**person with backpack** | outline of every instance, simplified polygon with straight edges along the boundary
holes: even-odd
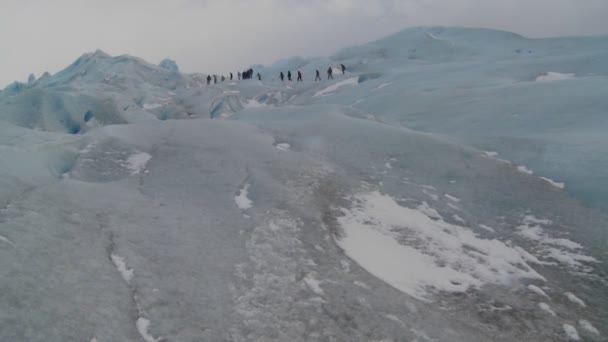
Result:
[[[316,71],[315,83],[317,81],[321,81],[320,73],[318,69]]]
[[[301,71],[298,70],[297,74],[298,74],[297,82],[298,80],[298,82],[302,82],[303,81],[302,79],[302,75]]]
[[[344,75],[346,70],[346,66],[343,64],[341,64],[341,70],[343,75]]]
[[[327,71],[328,79],[328,80],[331,79],[333,79],[333,71],[331,65]]]
[[[292,78],[291,71],[288,71],[287,75],[288,81],[292,81]]]
[[[207,77],[207,85],[210,85],[211,80],[211,76],[209,74]]]
[[[214,84],[217,84],[217,75],[213,75]]]
[[[223,74],[221,77],[221,82],[224,82],[225,81],[225,77]]]
[[[281,70],[280,74],[280,78],[283,83],[284,80],[284,74]]]
[[[234,80],[233,79],[233,74],[234,73],[230,72],[230,81]]]

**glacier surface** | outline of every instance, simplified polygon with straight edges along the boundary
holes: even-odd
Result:
[[[371,44],[345,49],[330,58],[293,58],[254,68],[264,80],[228,81],[206,86],[206,74],[182,74],[171,59],[154,65],[132,56],[111,56],[101,51],[85,54],[64,70],[8,85],[0,94],[0,341],[513,341],[598,340],[608,335],[608,204],[608,98],[608,37],[529,39],[510,33],[483,29],[411,28]],[[343,63],[349,68],[344,76],[336,68],[334,81],[312,82],[314,71]],[[305,82],[279,82],[278,73],[302,70]]]

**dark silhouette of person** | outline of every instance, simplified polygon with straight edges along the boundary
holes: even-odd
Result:
[[[238,78],[238,80],[241,80],[241,74],[240,70],[237,74]]]
[[[225,77],[223,74],[221,77],[221,82],[224,82],[225,81]]]
[[[253,77],[253,71],[254,73],[253,69],[250,68],[250,69],[244,72],[243,73],[243,79],[252,79]]]
[[[287,75],[288,79],[288,81],[292,81],[292,78],[291,71],[288,71]]]
[[[284,74],[281,70],[280,75],[281,76],[279,76],[282,82],[283,80],[284,82]]]
[[[207,77],[207,85],[210,85],[211,80],[211,76],[209,74]]]
[[[215,84],[217,84],[217,75],[213,75],[214,83]]]
[[[230,79],[232,82],[233,78],[233,74],[234,73],[230,72]]]
[[[315,83],[317,81],[321,81],[320,73],[318,69],[316,71]]]
[[[260,73],[257,73],[257,77],[260,82],[262,79]]]
[[[333,79],[333,71],[331,67],[329,67],[328,71],[327,69],[328,80],[331,79]]]
[[[302,82],[302,75],[301,71],[298,70],[297,74],[298,74],[297,82],[298,80],[298,82]]]
[[[346,66],[343,64],[341,64],[341,70],[343,75],[344,75],[346,70]]]

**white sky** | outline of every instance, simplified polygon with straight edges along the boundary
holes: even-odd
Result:
[[[112,55],[131,54],[156,63],[166,57],[176,60],[182,71],[189,72],[197,71],[222,73],[258,63],[269,64],[278,59],[294,56],[315,56],[330,55],[340,48],[368,42],[410,26],[431,25],[487,27],[507,30],[534,37],[570,35],[608,34],[608,0],[0,0],[0,88],[15,80],[25,81],[30,72],[38,76],[45,71],[54,73],[65,67],[83,53],[100,49]]]

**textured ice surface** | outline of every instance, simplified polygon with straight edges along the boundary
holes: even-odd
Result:
[[[605,37],[531,40],[511,33],[478,29],[414,28],[366,45],[346,49],[329,58],[292,58],[270,66],[254,66],[264,81],[236,81],[207,86],[203,74],[181,74],[168,64],[161,67],[130,56],[112,57],[100,51],[83,55],[61,72],[7,86],[0,96],[0,341],[375,341],[549,341],[572,338],[574,330],[583,341],[596,339],[607,331],[606,206],[608,202],[606,119],[608,41]],[[313,82],[309,75],[343,63],[349,67],[346,75],[336,72],[334,81]],[[276,80],[280,70],[303,70],[305,82],[288,84]],[[536,82],[537,77],[551,72],[577,75],[569,80]],[[517,171],[521,164],[534,171],[532,175]]]

